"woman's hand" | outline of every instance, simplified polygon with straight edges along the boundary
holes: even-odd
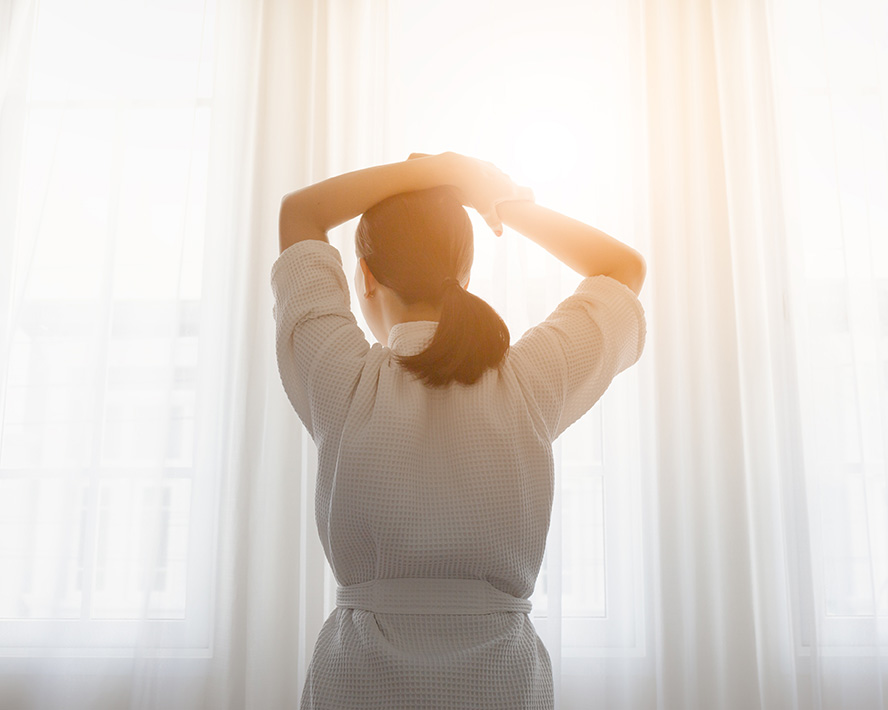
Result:
[[[455,167],[453,187],[457,197],[463,205],[471,207],[481,215],[497,236],[502,235],[502,222],[496,208],[500,203],[512,201],[534,201],[533,192],[528,188],[516,185],[509,177],[493,164],[456,153],[447,154]],[[412,153],[408,159],[430,157],[426,154]]]

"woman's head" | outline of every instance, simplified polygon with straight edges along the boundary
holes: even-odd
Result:
[[[421,191],[399,194],[382,201],[363,214],[356,232],[356,251],[377,282],[391,291],[405,307],[427,306],[430,311],[440,312],[435,336],[427,349],[417,355],[400,358],[401,364],[432,386],[442,386],[454,381],[471,384],[485,371],[501,362],[509,345],[509,333],[503,321],[488,304],[458,285],[467,282],[473,259],[473,229],[467,213],[449,188],[439,187]]]
[[[421,302],[432,302],[440,296],[433,287],[441,284],[446,277],[454,277],[464,283],[471,268],[473,257],[473,232],[471,222],[465,210],[449,189],[443,187],[396,195],[380,202],[363,214],[356,231],[356,250],[359,257],[364,258],[377,281],[395,291],[406,305]]]

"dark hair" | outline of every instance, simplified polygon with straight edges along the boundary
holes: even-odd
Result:
[[[378,203],[364,213],[358,225],[355,238],[358,257],[363,257],[377,281],[391,289],[407,305],[424,302],[440,307],[440,318],[433,338],[425,350],[415,355],[398,357],[399,363],[432,387],[444,386],[454,381],[469,384],[476,382],[485,371],[500,365],[509,347],[509,331],[502,319],[490,305],[454,282],[463,283],[469,275],[473,258],[473,228],[467,213],[450,188],[437,187],[420,191],[398,194]]]

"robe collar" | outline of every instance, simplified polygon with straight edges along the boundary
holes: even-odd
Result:
[[[432,339],[438,324],[436,321],[409,321],[396,324],[390,330],[388,342],[388,346],[396,355],[405,356],[415,355],[424,350]]]

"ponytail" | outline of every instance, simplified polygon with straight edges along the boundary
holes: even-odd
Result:
[[[375,205],[363,214],[355,234],[357,255],[364,259],[377,281],[393,290],[404,303],[424,302],[440,306],[440,317],[434,336],[425,350],[415,355],[397,357],[398,362],[429,386],[442,387],[454,382],[473,384],[489,369],[499,367],[509,347],[509,331],[502,319],[488,303],[460,287],[460,280],[468,277],[473,258],[473,233],[471,221],[461,203],[447,186],[394,195]]]
[[[452,284],[446,282],[442,298],[440,319],[433,338],[425,350],[415,355],[398,357],[399,363],[432,387],[443,387],[454,381],[468,385],[474,384],[488,369],[496,367],[501,363],[509,347],[510,339],[509,330],[500,316],[486,301],[464,290],[454,278]]]

